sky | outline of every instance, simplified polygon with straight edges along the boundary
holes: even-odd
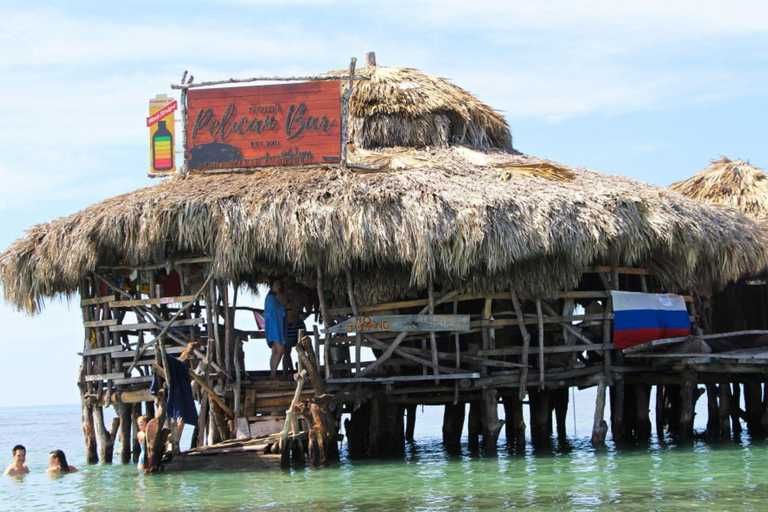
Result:
[[[524,153],[664,186],[690,177],[722,155],[746,160],[763,169],[768,165],[768,1],[673,1],[618,2],[606,0],[466,1],[370,0],[363,2],[320,0],[116,1],[23,2],[0,0],[0,250],[7,247],[33,225],[68,215],[101,200],[156,183],[147,177],[149,167],[148,100],[161,92],[179,98],[170,88],[188,70],[197,82],[230,78],[303,75],[347,68],[352,56],[362,63],[366,52],[375,51],[378,65],[410,67],[447,78],[504,114],[512,130],[514,148]],[[40,315],[31,318],[0,302],[0,362],[0,407],[78,403],[76,378],[83,335],[79,306],[54,298]]]

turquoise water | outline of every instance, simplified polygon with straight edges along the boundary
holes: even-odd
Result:
[[[383,461],[345,461],[324,470],[256,471],[206,471],[153,475],[138,474],[133,465],[85,465],[78,406],[24,408],[0,408],[0,462],[10,464],[10,448],[19,441],[28,447],[27,463],[32,473],[22,478],[0,478],[0,510],[263,510],[354,511],[455,510],[478,511],[503,510],[590,510],[653,511],[670,510],[743,511],[768,509],[768,449],[765,441],[750,442],[746,436],[736,442],[706,443],[698,442],[685,446],[655,442],[640,447],[593,449],[588,442],[588,427],[576,422],[569,427],[569,445],[548,453],[510,455],[504,448],[503,438],[497,458],[481,458],[465,452],[455,457],[444,454],[439,439],[440,408],[427,408],[418,416],[417,439],[402,459]],[[44,474],[49,450],[62,448],[81,472],[53,478]]]

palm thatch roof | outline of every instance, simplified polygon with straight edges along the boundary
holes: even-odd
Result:
[[[732,161],[724,156],[719,160],[713,161],[711,165],[689,179],[672,184],[669,188],[692,198],[705,202],[731,206],[754,218],[762,219],[768,216],[768,175],[758,168],[742,160]]]
[[[735,210],[704,204],[670,191],[624,178],[566,166],[515,152],[498,132],[507,123],[468,94],[444,97],[445,82],[411,70],[389,70],[393,77],[411,77],[412,88],[368,84],[372,93],[358,104],[350,131],[357,135],[350,147],[350,161],[365,169],[378,166],[378,172],[342,171],[336,167],[280,168],[235,174],[192,174],[102,201],[75,214],[33,227],[0,255],[0,275],[6,301],[33,314],[46,297],[74,293],[84,275],[101,265],[151,263],[185,255],[210,255],[216,259],[212,270],[222,279],[240,283],[274,270],[288,271],[311,284],[319,264],[332,285],[341,289],[346,268],[352,269],[359,303],[369,303],[410,296],[423,290],[431,276],[444,289],[456,287],[468,291],[512,290],[526,297],[540,297],[577,286],[583,266],[614,261],[649,267],[669,290],[679,290],[700,279],[720,284],[768,266],[765,246],[768,236],[755,222]],[[420,134],[418,121],[412,131],[403,131],[411,114],[428,119],[444,116],[451,122],[443,133],[448,144],[422,145],[418,135],[410,148],[388,145],[383,133]],[[405,95],[401,105],[385,94],[389,88]],[[375,115],[394,116],[388,133],[385,116],[367,125]],[[430,98],[429,106],[419,105],[418,94]]]

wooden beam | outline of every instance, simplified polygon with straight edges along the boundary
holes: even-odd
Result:
[[[201,324],[206,321],[202,318],[192,318],[188,319],[172,321],[149,322],[145,322],[133,324],[114,325],[110,326],[110,331],[115,332],[138,330],[162,330],[167,327],[186,326]]]
[[[116,295],[109,295],[107,296],[90,298],[82,299],[81,302],[81,306],[96,305],[110,302],[116,299]]]
[[[165,297],[135,300],[127,300],[119,301],[115,300],[110,302],[109,305],[111,308],[126,307],[141,305],[152,305],[191,302],[196,297],[192,295],[186,295],[184,296]]]

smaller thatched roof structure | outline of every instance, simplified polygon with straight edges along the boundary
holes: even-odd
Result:
[[[732,161],[724,156],[719,160],[713,161],[711,165],[689,179],[672,184],[669,188],[691,198],[710,203],[731,206],[754,218],[761,219],[768,217],[768,176],[763,171],[747,162],[740,160]]]

